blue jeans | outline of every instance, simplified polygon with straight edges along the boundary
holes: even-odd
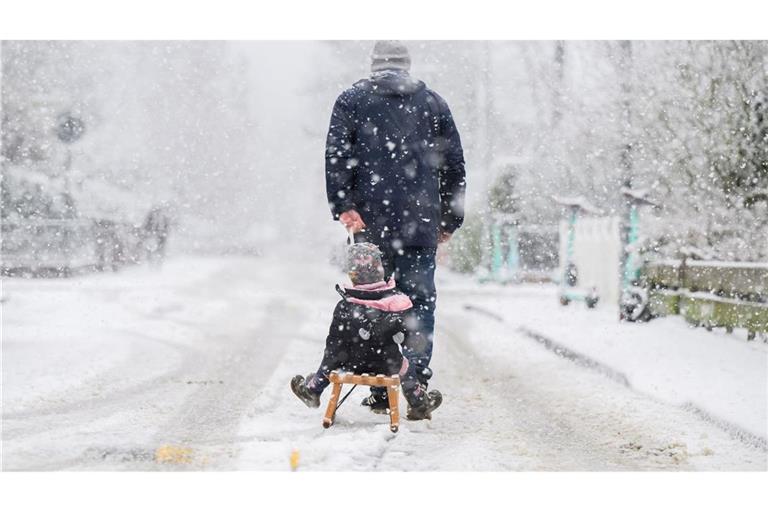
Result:
[[[402,345],[403,355],[408,359],[410,367],[414,369],[419,382],[426,386],[433,373],[429,367],[433,348],[436,299],[437,295],[434,281],[437,247],[406,246],[398,250],[393,248],[390,240],[378,238],[364,230],[354,236],[356,242],[370,242],[376,244],[382,252],[382,261],[387,279],[393,275],[399,290],[410,297],[414,307],[406,319],[406,336]],[[384,388],[371,388],[374,393],[384,393]]]
[[[436,297],[434,278],[436,266],[436,247],[406,247],[398,251],[383,249],[383,262],[387,278],[394,273],[397,288],[411,298],[414,306],[412,311],[406,318],[407,333],[402,346],[404,355],[415,369],[418,380],[426,385],[432,374],[429,364],[432,356],[434,332]]]

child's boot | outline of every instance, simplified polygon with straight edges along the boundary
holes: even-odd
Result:
[[[442,394],[437,390],[432,390],[426,393],[424,387],[419,386],[415,393],[408,393],[404,390],[408,404],[406,416],[408,420],[414,421],[427,419],[431,419],[431,412],[438,408],[442,402]]]
[[[310,408],[319,408],[320,404],[320,395],[312,392],[307,386],[306,382],[311,379],[312,375],[308,375],[306,380],[304,376],[296,375],[291,381],[291,389],[296,396]]]
[[[362,400],[361,405],[370,408],[371,412],[378,414],[387,414],[389,406],[387,392],[385,388],[373,387],[372,386],[370,395]]]

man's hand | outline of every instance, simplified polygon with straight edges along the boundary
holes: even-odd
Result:
[[[356,210],[349,210],[339,215],[339,221],[344,225],[347,230],[351,229],[353,233],[357,233],[366,227],[366,226],[359,214]]]
[[[440,230],[438,237],[438,243],[441,244],[447,242],[451,239],[452,235],[453,234],[442,230]]]

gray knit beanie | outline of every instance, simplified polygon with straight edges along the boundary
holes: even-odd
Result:
[[[411,61],[407,47],[399,41],[384,40],[376,42],[371,57],[372,62],[371,71],[376,72],[389,69],[408,71],[410,69]]]
[[[384,280],[384,271],[381,257],[381,253],[378,247],[371,243],[356,243],[349,246],[347,253],[346,269],[350,279],[354,285],[375,283]]]

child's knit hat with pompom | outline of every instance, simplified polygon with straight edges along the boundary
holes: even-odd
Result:
[[[384,280],[384,271],[381,252],[377,246],[371,243],[356,243],[349,246],[347,250],[346,269],[350,279],[354,285],[367,284],[375,283]]]

